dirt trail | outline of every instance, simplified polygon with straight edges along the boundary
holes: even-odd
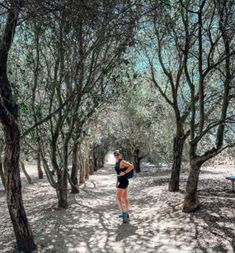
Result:
[[[235,218],[234,214],[235,202],[235,195],[228,192],[230,185],[224,178],[232,169],[218,168],[215,173],[213,168],[207,168],[202,171],[199,189],[199,193],[202,205],[201,210],[195,214],[184,214],[181,210],[183,192],[173,193],[167,192],[167,182],[169,175],[169,170],[156,170],[152,172],[145,172],[130,181],[129,189],[130,209],[130,224],[122,224],[115,199],[115,187],[116,177],[111,166],[108,165],[91,176],[87,183],[81,187],[81,193],[77,195],[69,194],[69,209],[60,211],[56,207],[56,193],[49,185],[46,179],[40,180],[36,178],[35,166],[28,170],[33,177],[34,185],[28,185],[23,178],[23,186],[24,202],[35,237],[36,242],[39,246],[37,252],[60,253],[74,252],[81,253],[96,252],[113,253],[158,252],[162,253],[187,252],[235,252]],[[14,238],[3,194],[0,190],[0,253],[12,252],[14,244]],[[183,173],[181,188],[184,189],[186,177]]]

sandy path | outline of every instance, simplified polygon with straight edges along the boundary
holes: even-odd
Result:
[[[222,252],[234,252],[235,246],[235,195],[226,191],[231,185],[223,178],[232,170],[223,168],[218,169],[208,168],[202,172],[199,190],[202,206],[200,211],[193,215],[181,213],[181,207],[183,196],[183,192],[173,193],[167,192],[167,180],[169,176],[169,170],[149,173],[145,172],[130,181],[129,194],[131,210],[130,211],[131,219],[129,224],[122,224],[115,199],[115,182],[116,178],[110,165],[92,175],[86,185],[81,187],[81,193],[77,195],[69,195],[69,209],[60,211],[56,207],[56,198],[54,190],[49,186],[46,179],[38,181],[35,168],[29,170],[35,184],[29,186],[23,178],[24,201],[28,216],[39,248],[37,252],[54,252],[59,253],[76,252],[80,253],[97,252],[115,252],[119,253],[148,252]],[[0,253],[11,252],[14,245],[14,238],[6,207],[3,193],[0,191],[0,243]],[[186,175],[182,175],[182,189],[184,189]]]

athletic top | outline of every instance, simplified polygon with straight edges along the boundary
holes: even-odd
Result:
[[[120,168],[120,163],[122,159],[121,159],[117,162],[116,162],[115,166],[115,170],[118,176],[121,172],[122,172],[128,169],[126,168],[128,167]]]

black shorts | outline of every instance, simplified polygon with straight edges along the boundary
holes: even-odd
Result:
[[[128,187],[129,181],[128,179],[124,178],[118,177],[118,184],[117,188],[126,189]]]

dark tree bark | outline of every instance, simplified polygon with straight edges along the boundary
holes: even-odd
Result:
[[[37,163],[38,177],[39,179],[43,179],[43,173],[41,165],[41,159],[40,150],[38,150],[37,155]]]
[[[89,174],[92,175],[94,174],[94,162],[92,157],[90,157],[89,160]]]
[[[55,134],[52,139],[51,147],[52,155],[51,153],[51,158],[53,169],[56,173],[57,177],[56,190],[58,201],[58,208],[65,208],[65,210],[68,206],[67,199],[67,189],[68,177],[67,172],[68,174],[67,167],[64,169],[59,168],[59,166],[57,162],[57,154],[56,150],[57,150],[56,142],[58,135],[59,134]],[[62,162],[67,162],[67,161],[64,156],[63,160],[65,160]],[[65,166],[64,163],[63,166]]]
[[[86,158],[84,163],[85,175],[85,180],[88,180],[89,178],[90,167],[89,164],[89,160],[90,159]]]
[[[14,230],[16,237],[18,249],[27,252],[32,252],[37,247],[34,243],[32,234],[26,215],[22,200],[21,185],[19,165],[20,147],[20,134],[17,123],[16,125],[12,125],[7,128],[4,127],[5,139],[6,146],[5,147],[5,152],[4,165],[6,176],[6,182],[7,202],[10,215],[13,225]]]
[[[78,176],[79,165],[78,164],[78,148],[76,144],[75,143],[73,150],[72,157],[72,161],[71,178],[71,193],[79,193]]]
[[[139,157],[139,154],[140,150],[139,149],[135,149],[134,152],[134,169],[136,173],[142,172],[141,171],[140,165],[141,157]]]
[[[183,151],[184,146],[187,136],[183,131],[182,126],[178,126],[179,131],[177,131],[175,138],[174,136],[173,147],[173,162],[172,167],[171,174],[168,186],[168,190],[171,192],[179,191],[180,175],[182,161]]]
[[[168,187],[168,190],[171,192],[179,191],[180,172],[181,168],[182,157],[184,144],[184,140],[180,137],[176,136],[175,138],[174,136],[173,153],[173,161],[171,173],[170,179]]]
[[[197,191],[199,176],[201,164],[197,162],[197,159],[192,159],[190,162],[190,171],[189,176],[187,182],[186,189],[186,193],[183,206],[183,211],[186,212],[193,212],[199,209],[199,203],[197,195]]]
[[[98,169],[98,162],[96,157],[94,155],[94,171],[97,171]]]
[[[104,157],[102,156],[101,158],[101,156],[97,159],[98,163],[97,161],[98,165],[98,167],[99,169],[104,167]]]
[[[57,171],[57,180],[58,178],[56,192],[57,192],[58,204],[58,208],[62,208],[66,209],[68,207],[67,196],[67,186],[68,182],[67,175],[67,171],[66,171],[61,170]]]
[[[8,54],[12,43],[19,14],[21,1],[12,1],[12,5],[8,11],[8,15],[3,36],[0,43],[0,98],[1,96],[0,104],[0,120],[3,126],[5,141],[4,164],[4,168],[6,179],[6,191],[7,201],[10,217],[12,221],[17,243],[18,249],[28,253],[36,249],[31,229],[27,219],[22,199],[21,186],[19,163],[20,153],[20,133],[18,123],[18,106],[15,101],[7,75],[7,66]]]
[[[92,151],[92,155],[94,167],[94,171],[97,171],[98,169],[98,163],[95,149],[93,147]]]
[[[0,175],[2,183],[4,187],[5,190],[5,176],[3,168],[3,166],[2,161],[0,156]]]

